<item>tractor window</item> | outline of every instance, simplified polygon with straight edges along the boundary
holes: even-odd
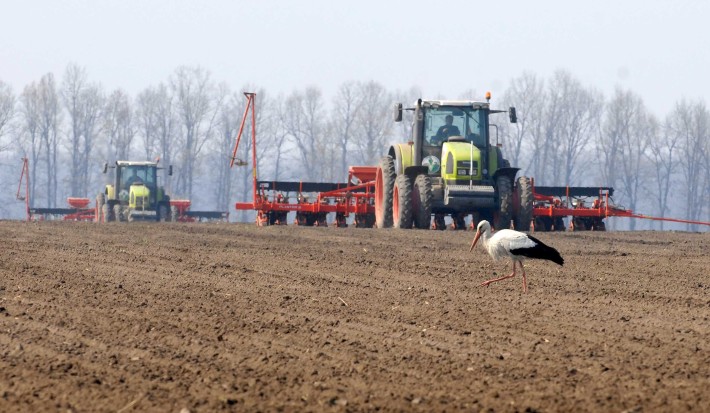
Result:
[[[130,165],[122,168],[121,173],[121,181],[120,186],[125,189],[127,189],[134,184],[143,184],[147,186],[155,186],[156,180],[156,168],[140,165]]]
[[[481,148],[485,147],[486,141],[486,111],[471,108],[451,107],[438,107],[427,110],[425,114],[425,145],[432,146],[440,146],[452,136],[462,136],[469,142],[473,142],[476,146]]]
[[[465,122],[464,112],[457,108],[432,108],[426,112],[425,119],[425,144],[432,146],[440,146],[452,136],[462,136],[461,130],[464,130]]]

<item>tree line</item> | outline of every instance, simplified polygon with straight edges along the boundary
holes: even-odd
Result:
[[[237,90],[214,79],[209,71],[201,67],[178,67],[164,82],[150,86],[133,97],[121,89],[106,91],[100,83],[91,81],[85,68],[70,63],[59,80],[50,72],[16,92],[0,78],[0,155],[5,159],[29,158],[30,170],[30,198],[35,206],[63,207],[67,196],[94,198],[108,180],[101,172],[102,163],[118,160],[160,160],[161,165],[173,165],[175,173],[162,182],[173,198],[189,198],[197,208],[229,211],[234,217],[233,202],[251,199],[251,166],[229,169],[229,162],[246,103],[243,92],[256,92],[257,163],[260,179],[345,182],[349,165],[375,165],[389,143],[405,141],[410,136],[411,122],[393,123],[393,102],[413,103],[417,98],[481,100],[476,90],[464,89],[459,96],[422,96],[418,87],[394,91],[375,81],[349,81],[342,83],[332,97],[327,98],[316,85],[273,96],[262,88],[247,84]],[[505,156],[539,185],[582,185],[615,187],[615,201],[627,208],[652,215],[710,221],[710,115],[703,101],[677,100],[672,111],[661,118],[650,112],[637,92],[619,88],[608,98],[592,86],[584,85],[569,72],[560,69],[547,78],[526,71],[511,81],[493,107],[517,107],[518,123],[509,125],[504,117],[494,119],[492,138],[502,143]],[[237,158],[251,160],[251,126],[247,121]],[[6,162],[5,176],[20,169]],[[9,206],[0,207],[3,216],[12,215]],[[628,220],[629,229],[636,229],[636,220]]]

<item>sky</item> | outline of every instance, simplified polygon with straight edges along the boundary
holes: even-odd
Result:
[[[101,83],[108,92],[120,88],[134,96],[147,87],[166,82],[179,66],[200,66],[210,71],[212,78],[238,89],[247,84],[264,89],[271,95],[285,94],[317,85],[328,98],[346,81],[377,81],[391,91],[420,87],[424,98],[458,98],[465,90],[491,91],[494,97],[502,94],[510,81],[527,71],[549,79],[559,69],[567,70],[586,86],[596,88],[609,97],[617,86],[637,92],[652,112],[664,117],[681,98],[706,101],[710,95],[710,32],[707,27],[710,16],[710,2],[685,0],[507,1],[450,0],[443,2],[436,1],[238,0],[21,0],[4,2],[0,19],[0,77],[18,95],[24,86],[51,72],[60,80],[70,62],[85,68],[91,81]]]

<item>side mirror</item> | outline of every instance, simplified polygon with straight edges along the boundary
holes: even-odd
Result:
[[[395,104],[394,121],[397,122],[401,122],[402,120],[402,103],[397,103]]]
[[[106,174],[108,169],[108,164],[106,161],[103,166],[103,173]]]
[[[516,108],[514,107],[510,107],[509,110],[509,115],[510,123],[517,123],[517,119]]]
[[[168,170],[168,175],[171,176],[172,176],[173,172],[173,168],[172,165],[169,165]]]

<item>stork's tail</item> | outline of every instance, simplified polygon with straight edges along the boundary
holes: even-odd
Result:
[[[547,249],[546,253],[547,259],[563,267],[564,261],[563,257],[560,254],[555,248],[551,247],[545,245],[546,249]]]

